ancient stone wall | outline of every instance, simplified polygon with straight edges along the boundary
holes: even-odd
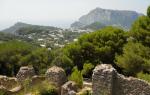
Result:
[[[0,86],[5,88],[8,89],[13,89],[11,88],[15,87],[19,85],[18,82],[17,78],[10,77],[4,76],[0,76]]]
[[[19,82],[21,82],[27,79],[32,78],[35,74],[34,68],[32,67],[24,66],[23,68],[22,66],[16,76],[16,78],[17,78]]]
[[[92,81],[93,85],[92,87],[93,91],[93,95],[150,95],[150,84],[149,84],[146,82],[142,80],[135,78],[130,77],[126,77],[117,73],[117,72],[111,65],[101,64],[103,65],[99,65],[94,69],[92,77]]]
[[[136,78],[130,77],[129,78],[125,77],[122,75],[118,74],[115,82],[114,83],[114,88],[117,88],[115,89],[114,90],[114,95],[121,95],[119,94],[124,95],[150,95],[150,84],[149,84],[146,82],[142,80]]]

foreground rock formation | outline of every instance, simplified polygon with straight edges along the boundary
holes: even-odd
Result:
[[[146,82],[142,80],[136,78],[130,77],[126,77],[122,75],[121,75],[118,73],[117,72],[111,65],[101,64],[103,65],[99,65],[94,69],[92,77],[92,82],[93,86],[92,87],[93,91],[93,95],[150,95],[150,84],[149,84]]]
[[[17,79],[21,82],[27,79],[28,79],[32,78],[35,74],[34,68],[32,67],[24,66],[23,68],[22,66],[16,76]]]
[[[62,68],[56,66],[52,66],[54,67],[49,68],[46,73],[45,76],[46,74],[46,79],[50,82],[58,87],[62,86],[67,80],[67,78],[65,72]]]
[[[17,79],[18,78],[4,76],[0,76],[0,91],[2,91],[8,94],[8,95],[18,92],[20,89],[21,91],[21,88]]]
[[[76,83],[72,81],[69,81],[65,83],[61,88],[61,95],[76,95],[77,90],[78,88],[77,89],[77,84]]]
[[[92,89],[92,95],[150,95],[150,84],[149,84],[145,81],[136,78],[130,77],[126,77],[118,73],[111,65],[103,64],[96,66],[96,67],[93,72],[92,79],[92,84],[89,84],[88,80],[86,83],[84,80],[83,88],[82,90],[81,88],[79,93],[78,88],[75,82],[69,81],[67,83],[67,78],[63,69],[59,67],[54,66],[48,69],[45,75],[46,76],[35,76],[34,73],[34,69],[31,67],[21,67],[19,72],[18,73],[16,78],[12,78],[5,76],[0,76],[0,91],[4,91],[5,92],[9,95],[17,95],[17,93],[23,89],[21,83],[22,85],[22,81],[19,80],[24,80],[30,78],[31,81],[30,82],[31,85],[35,85],[38,83],[40,83],[46,80],[47,81],[55,85],[58,89],[59,95],[82,95],[82,92],[89,91],[91,91],[91,87]]]

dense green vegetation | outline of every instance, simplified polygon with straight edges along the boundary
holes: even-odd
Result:
[[[84,63],[83,67],[82,72],[83,77],[87,78],[91,78],[93,69],[94,69],[94,65],[91,63]]]
[[[133,76],[148,80],[150,75],[150,39],[150,6],[147,11],[147,16],[142,16],[137,19],[133,24],[130,30],[131,31],[125,31],[121,29],[112,27],[106,27],[100,30],[90,33],[84,34],[78,38],[78,41],[71,43],[67,45],[63,48],[56,49],[49,51],[48,49],[35,46],[25,42],[19,41],[7,41],[0,44],[0,74],[4,75],[13,76],[17,73],[20,66],[28,65],[32,65],[35,69],[38,74],[40,74],[44,73],[46,69],[50,66],[56,65],[61,67],[65,70],[67,75],[70,76],[70,80],[72,80],[76,82],[81,86],[83,80],[82,76],[90,78],[93,68],[98,64],[112,64],[118,71],[118,72],[128,76]],[[70,37],[67,34],[66,37]]]
[[[47,65],[48,67],[52,59],[53,58],[49,56],[51,56],[50,51],[49,51],[45,48],[40,48],[32,45],[25,42],[19,41],[13,40],[15,41],[10,41],[3,43],[0,44],[0,74],[5,75],[12,76],[16,75],[16,74],[21,66],[29,65],[33,65],[33,66],[36,70],[38,73],[43,71],[45,67],[46,69],[47,67]]]
[[[126,43],[126,34],[123,30],[116,28],[111,27],[107,27],[103,29],[98,31],[87,34],[82,35],[78,40],[78,42],[73,43],[67,46],[63,49],[63,54],[64,54],[70,58],[73,62],[74,65],[78,67],[79,70],[82,70],[83,68],[84,63],[88,63],[86,62],[92,63],[95,67],[98,64],[102,63],[111,64],[117,67],[114,63],[115,55],[117,54],[121,54],[122,52],[123,45]]]
[[[79,71],[77,67],[74,67],[73,70],[72,74],[70,75],[69,80],[74,81],[77,83],[78,87],[82,88],[83,83],[83,79],[81,71]]]
[[[143,77],[142,78],[147,80],[146,76],[148,77],[150,76],[146,75],[150,73],[149,66],[150,68],[150,18],[149,16],[150,6],[147,11],[147,16],[144,16],[140,17],[134,22],[130,31],[128,34],[129,34],[128,38],[129,42],[125,45],[123,50],[123,54],[116,57],[117,62],[116,60],[117,65],[123,69],[124,74],[129,75],[140,77],[138,75],[138,73],[143,72],[142,75]],[[146,74],[145,76],[143,75]]]
[[[119,67],[123,68],[124,74],[131,75],[135,76],[137,73],[142,71],[145,72],[149,72],[150,64],[150,48],[144,46],[140,43],[136,43],[130,42],[126,44],[123,49],[123,54],[119,56],[116,56],[116,62]]]

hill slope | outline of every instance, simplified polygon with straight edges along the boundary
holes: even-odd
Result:
[[[17,22],[17,23],[10,27],[4,30],[1,31],[7,33],[12,33],[13,34],[17,32],[22,32],[19,30],[26,29],[30,29],[28,28],[32,29],[45,30],[53,30],[58,29],[58,28],[50,26],[46,26],[34,25],[24,23],[20,22]]]

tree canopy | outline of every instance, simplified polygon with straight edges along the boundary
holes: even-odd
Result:
[[[83,67],[83,65],[85,62],[89,62],[95,65],[101,63],[113,64],[114,62],[113,61],[115,57],[115,54],[120,54],[122,52],[122,48],[123,46],[126,42],[126,35],[124,31],[120,29],[111,27],[107,27],[98,31],[87,34],[85,34],[80,37],[79,36],[78,42],[73,43],[69,45],[64,48],[64,54],[65,54],[72,60],[73,60],[74,65],[77,66],[80,71]]]

